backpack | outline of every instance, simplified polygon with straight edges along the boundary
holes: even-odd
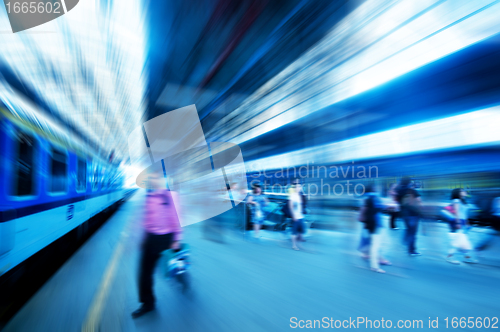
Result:
[[[287,199],[283,205],[281,207],[281,211],[285,217],[286,218],[292,218],[292,214],[290,210],[289,203],[289,198],[287,198]],[[301,192],[299,195],[302,203],[302,212],[305,216],[306,212],[307,202],[307,198],[305,194]]]
[[[306,214],[307,202],[308,204],[306,195],[302,192],[301,191],[300,195],[302,202],[303,213]]]
[[[398,193],[397,198],[402,210],[406,209],[408,211],[413,214],[418,215],[420,214],[420,210],[416,202],[417,197],[414,193],[411,188],[405,187],[403,187],[398,190]]]
[[[374,221],[375,215],[378,212],[376,208],[375,207],[375,200],[374,196],[371,195],[371,196],[367,198],[366,203],[365,219],[365,223],[369,223],[373,221]]]
[[[444,207],[444,209],[453,215],[456,215],[456,212],[454,207],[454,203],[452,203]]]
[[[290,218],[292,217],[291,212],[289,206],[289,200],[287,199],[283,205],[281,207],[281,211],[285,217],[286,218]]]
[[[364,203],[360,210],[358,218],[358,221],[365,223],[367,223],[371,222],[374,218],[374,217],[377,212],[375,208],[373,196],[369,196],[369,197],[365,199]]]

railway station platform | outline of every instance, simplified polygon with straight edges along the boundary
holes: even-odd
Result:
[[[479,263],[454,265],[447,263],[444,258],[446,247],[446,227],[436,223],[423,223],[420,228],[417,243],[422,256],[409,258],[400,240],[405,230],[387,230],[383,242],[384,254],[394,265],[385,267],[387,274],[373,273],[355,251],[359,238],[359,232],[339,232],[310,229],[301,251],[293,251],[285,234],[264,230],[260,239],[253,239],[251,232],[244,234],[225,229],[219,236],[224,241],[212,241],[204,238],[203,222],[183,228],[184,240],[191,246],[192,264],[190,271],[192,289],[184,295],[176,283],[163,277],[158,269],[155,275],[156,310],[137,319],[131,318],[131,312],[138,308],[137,273],[142,234],[141,223],[144,194],[141,190],[129,200],[77,251],[4,327],[4,331],[275,331],[285,331],[306,326],[308,320],[320,320],[325,328],[324,316],[330,322],[337,320],[356,320],[361,317],[371,320],[391,320],[394,329],[400,321],[422,321],[423,327],[419,330],[437,330],[429,327],[429,320],[439,319],[439,330],[444,330],[447,318],[450,330],[453,317],[483,317],[489,317],[492,323],[499,316],[500,240],[478,257]],[[471,241],[479,240],[484,230],[471,231]],[[370,329],[362,323],[357,329]]]

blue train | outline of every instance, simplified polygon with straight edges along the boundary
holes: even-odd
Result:
[[[105,158],[96,157],[96,153],[89,154],[89,147],[80,141],[76,141],[64,133],[64,129],[52,127],[47,123],[25,117],[16,116],[15,112],[0,108],[0,251],[0,276],[20,265],[35,254],[71,232],[81,235],[87,233],[90,219],[109,208],[123,199],[126,194],[123,188],[123,173],[117,163]]]

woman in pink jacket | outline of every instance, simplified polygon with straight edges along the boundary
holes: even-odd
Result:
[[[147,194],[143,222],[143,226],[145,230],[145,237],[142,246],[142,251],[140,263],[139,280],[139,299],[142,304],[139,309],[132,313],[133,318],[139,317],[155,309],[155,298],[153,292],[153,273],[161,252],[170,248],[175,249],[179,248],[179,242],[181,239],[181,229],[177,212],[175,207],[179,206],[177,193],[172,191],[166,190],[165,179],[157,174],[151,174],[149,178],[149,189]]]

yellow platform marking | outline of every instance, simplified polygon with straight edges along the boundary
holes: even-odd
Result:
[[[118,264],[124,248],[124,240],[127,236],[127,232],[122,232],[120,238],[105,272],[101,282],[90,306],[82,327],[82,332],[90,332],[99,331],[100,320],[112,285]]]

